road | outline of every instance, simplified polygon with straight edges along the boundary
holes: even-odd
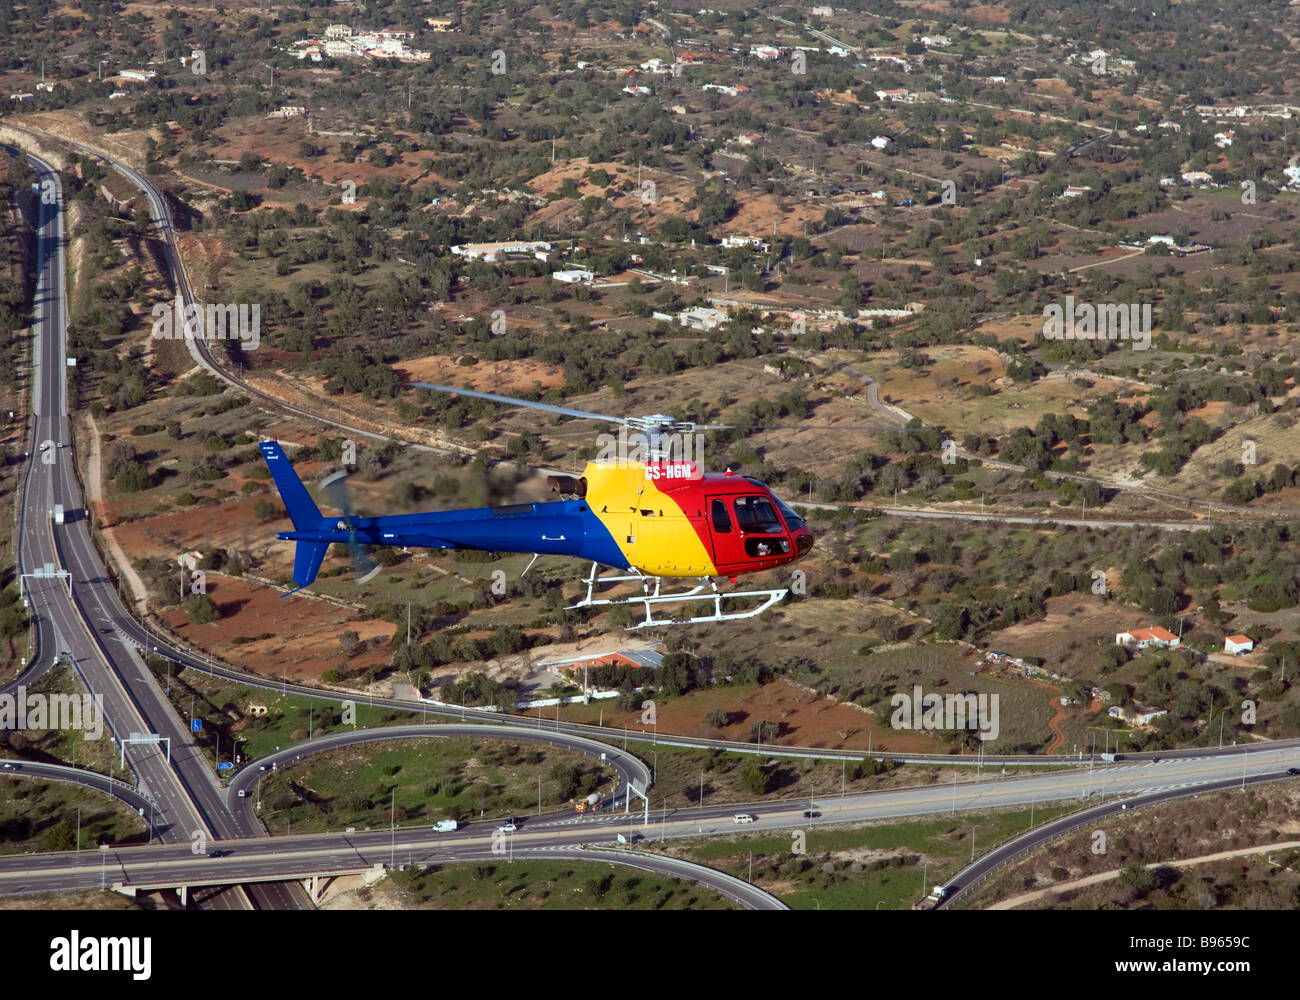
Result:
[[[41,199],[37,249],[38,272],[33,317],[33,424],[17,526],[19,571],[26,575],[49,566],[69,573],[71,596],[60,578],[24,578],[36,638],[34,657],[28,671],[12,685],[27,684],[47,671],[57,658],[72,665],[88,690],[102,699],[107,731],[134,774],[140,794],[152,805],[147,814],[151,837],[188,842],[199,833],[208,838],[251,834],[226,812],[213,772],[142,660],[113,622],[130,619],[92,542],[82,491],[74,469],[65,380],[67,333],[62,225],[62,192],[57,172],[39,158],[28,157],[47,196]],[[274,887],[256,890],[265,906],[305,905],[305,894]],[[170,738],[170,744],[131,746],[121,753],[121,741],[135,732]],[[219,899],[218,905],[249,906],[239,891]],[[63,525],[55,525],[50,514],[57,503],[69,512]]]
[[[1243,781],[1234,777],[1198,786],[1194,794],[1184,788],[1162,789],[1121,802],[1109,802],[1091,809],[1069,815],[1036,828],[992,850],[958,872],[947,884],[948,893],[934,909],[948,907],[989,877],[1031,851],[1067,834],[1114,818],[1130,810],[1188,796],[1206,794],[1289,779],[1293,777],[1266,773],[1249,776]]]
[[[804,830],[815,847],[815,828],[919,815],[980,811],[1085,799],[1103,794],[1125,798],[1033,831],[1028,841],[1004,846],[983,859],[989,871],[1030,844],[1039,844],[1069,829],[1131,807],[1279,778],[1291,767],[1300,766],[1300,747],[1255,755],[1242,748],[1195,760],[1172,760],[1029,777],[997,778],[979,782],[894,789],[792,803],[730,804],[671,810],[616,812],[585,816],[563,813],[518,819],[515,834],[499,833],[496,820],[469,824],[450,834],[434,834],[425,825],[235,840],[218,845],[231,853],[218,859],[195,854],[186,844],[114,849],[103,859],[90,852],[0,858],[0,894],[93,888],[105,881],[140,887],[213,884],[333,872],[359,872],[377,865],[428,864],[550,856],[548,852],[577,850],[576,844],[611,844],[619,833],[646,841]],[[975,868],[952,880],[955,885],[972,884],[981,869]],[[731,820],[738,811],[756,814],[756,822],[740,826]],[[615,851],[570,856],[618,860],[624,853]],[[637,865],[654,864],[659,855],[637,855]],[[710,877],[696,870],[697,880]]]

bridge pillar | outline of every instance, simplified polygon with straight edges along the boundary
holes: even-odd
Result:
[[[187,908],[188,886],[182,885],[177,888],[180,904],[183,909]]]

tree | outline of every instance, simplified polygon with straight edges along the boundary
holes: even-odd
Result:
[[[191,594],[185,598],[182,607],[190,621],[197,624],[205,624],[214,622],[219,619],[220,615],[216,605],[207,594]]]
[[[941,639],[952,640],[959,638],[965,633],[969,623],[968,614],[965,608],[953,605],[941,605],[935,614],[933,619],[936,637]]]
[[[719,708],[712,708],[707,714],[705,720],[707,725],[714,729],[720,729],[728,725],[730,721],[730,713]]]
[[[768,720],[757,720],[751,724],[750,731],[751,740],[755,742],[769,742],[775,738],[778,734],[779,728],[778,724]]]
[[[48,828],[43,835],[43,843],[47,851],[66,851],[75,848],[75,835],[72,825],[65,819],[61,819],[58,823]]]
[[[1135,861],[1121,870],[1118,877],[1121,883],[1132,887],[1141,897],[1156,887],[1158,880],[1155,873],[1144,865]]]
[[[146,468],[140,463],[133,459],[125,464],[114,480],[116,488],[122,493],[133,493],[149,488],[151,484],[151,478]]]
[[[741,780],[746,790],[753,794],[764,794],[769,790],[771,777],[761,763],[755,757],[750,757],[741,768]]]

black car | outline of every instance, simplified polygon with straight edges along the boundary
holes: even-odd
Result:
[[[1293,767],[1288,769],[1286,773],[1289,775],[1300,775],[1300,768]]]
[[[818,811],[814,810],[807,810],[803,812],[803,817],[811,819],[819,818],[822,814]]]

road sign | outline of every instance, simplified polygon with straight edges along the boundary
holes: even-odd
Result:
[[[230,762],[222,761],[217,764],[218,770],[227,770],[233,768],[234,765]]]
[[[202,720],[198,719],[192,719],[190,726],[192,732],[200,732],[201,730]]]

